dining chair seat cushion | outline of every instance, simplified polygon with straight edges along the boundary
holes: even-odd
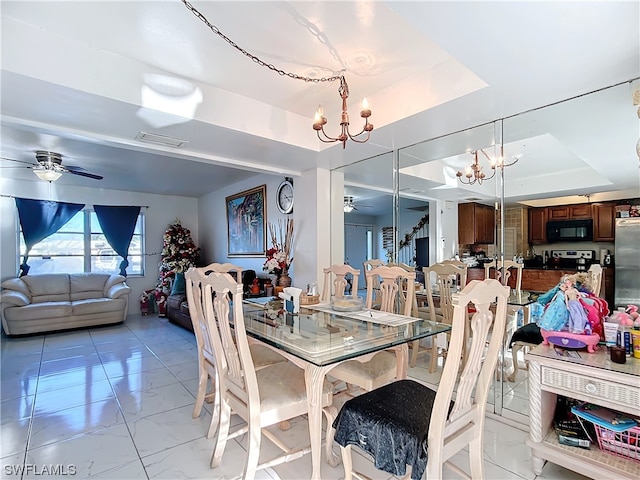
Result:
[[[540,327],[535,323],[529,323],[517,329],[513,334],[510,341],[509,346],[510,347],[516,342],[520,342],[530,344],[537,345],[541,344],[544,340],[540,332]]]
[[[343,406],[333,424],[336,430],[335,440],[340,446],[356,445],[373,457],[376,468],[397,476],[406,475],[406,465],[412,466],[411,479],[416,480],[421,479],[427,464],[427,436],[436,392],[415,381],[406,379],[396,381],[348,400]]]
[[[256,344],[251,344],[250,349],[255,368],[259,369],[266,366],[282,362],[286,362],[288,360],[282,356],[268,347],[262,345]]]
[[[340,372],[345,374],[349,377],[343,377],[345,378],[352,378],[353,375],[370,380],[374,380],[388,372],[396,370],[397,363],[395,354],[388,351],[384,351],[375,355],[369,360],[364,362],[360,362],[356,360],[351,360],[341,363],[331,371],[335,373]],[[343,378],[341,374],[339,378]]]
[[[306,412],[308,408],[304,370],[289,361],[275,364],[256,371],[256,376],[259,388],[262,415],[268,418],[272,412],[276,412],[285,407],[287,411],[298,410]],[[323,386],[323,391],[321,405],[329,405],[332,401],[332,384],[325,380]]]

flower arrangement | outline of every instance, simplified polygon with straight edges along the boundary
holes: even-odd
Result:
[[[270,222],[268,226],[272,246],[266,251],[266,260],[263,266],[263,270],[271,274],[279,275],[288,270],[293,260],[292,252],[293,238],[293,219],[287,218],[284,222],[279,220],[277,225]]]

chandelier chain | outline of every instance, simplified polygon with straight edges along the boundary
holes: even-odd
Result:
[[[293,79],[300,80],[311,83],[331,82],[342,79],[342,74],[326,77],[315,78],[304,76],[294,73],[285,71],[274,66],[273,64],[267,63],[255,55],[249,52],[237,44],[223,33],[189,2],[186,0],[181,0],[183,4],[215,34],[220,37],[233,47],[249,58],[255,63],[277,73],[282,76],[286,76]]]

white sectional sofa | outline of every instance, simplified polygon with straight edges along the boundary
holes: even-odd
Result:
[[[117,323],[123,322],[126,317],[130,287],[125,284],[125,277],[118,275],[90,273],[86,274],[53,274],[31,275],[6,280],[1,284],[2,290],[0,297],[0,313],[4,332],[8,335],[19,335]]]

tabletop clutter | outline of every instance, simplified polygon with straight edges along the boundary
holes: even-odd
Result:
[[[612,360],[623,364],[627,357],[634,356],[640,359],[640,320],[637,305],[628,305],[611,312],[606,301],[592,293],[587,273],[578,273],[570,275],[565,275],[557,285],[544,294],[540,296],[532,308],[532,320],[536,321],[545,344],[551,343],[556,346],[567,348],[587,348],[588,352],[594,352],[598,343],[604,342],[611,350]],[[625,351],[621,357],[620,348]]]

